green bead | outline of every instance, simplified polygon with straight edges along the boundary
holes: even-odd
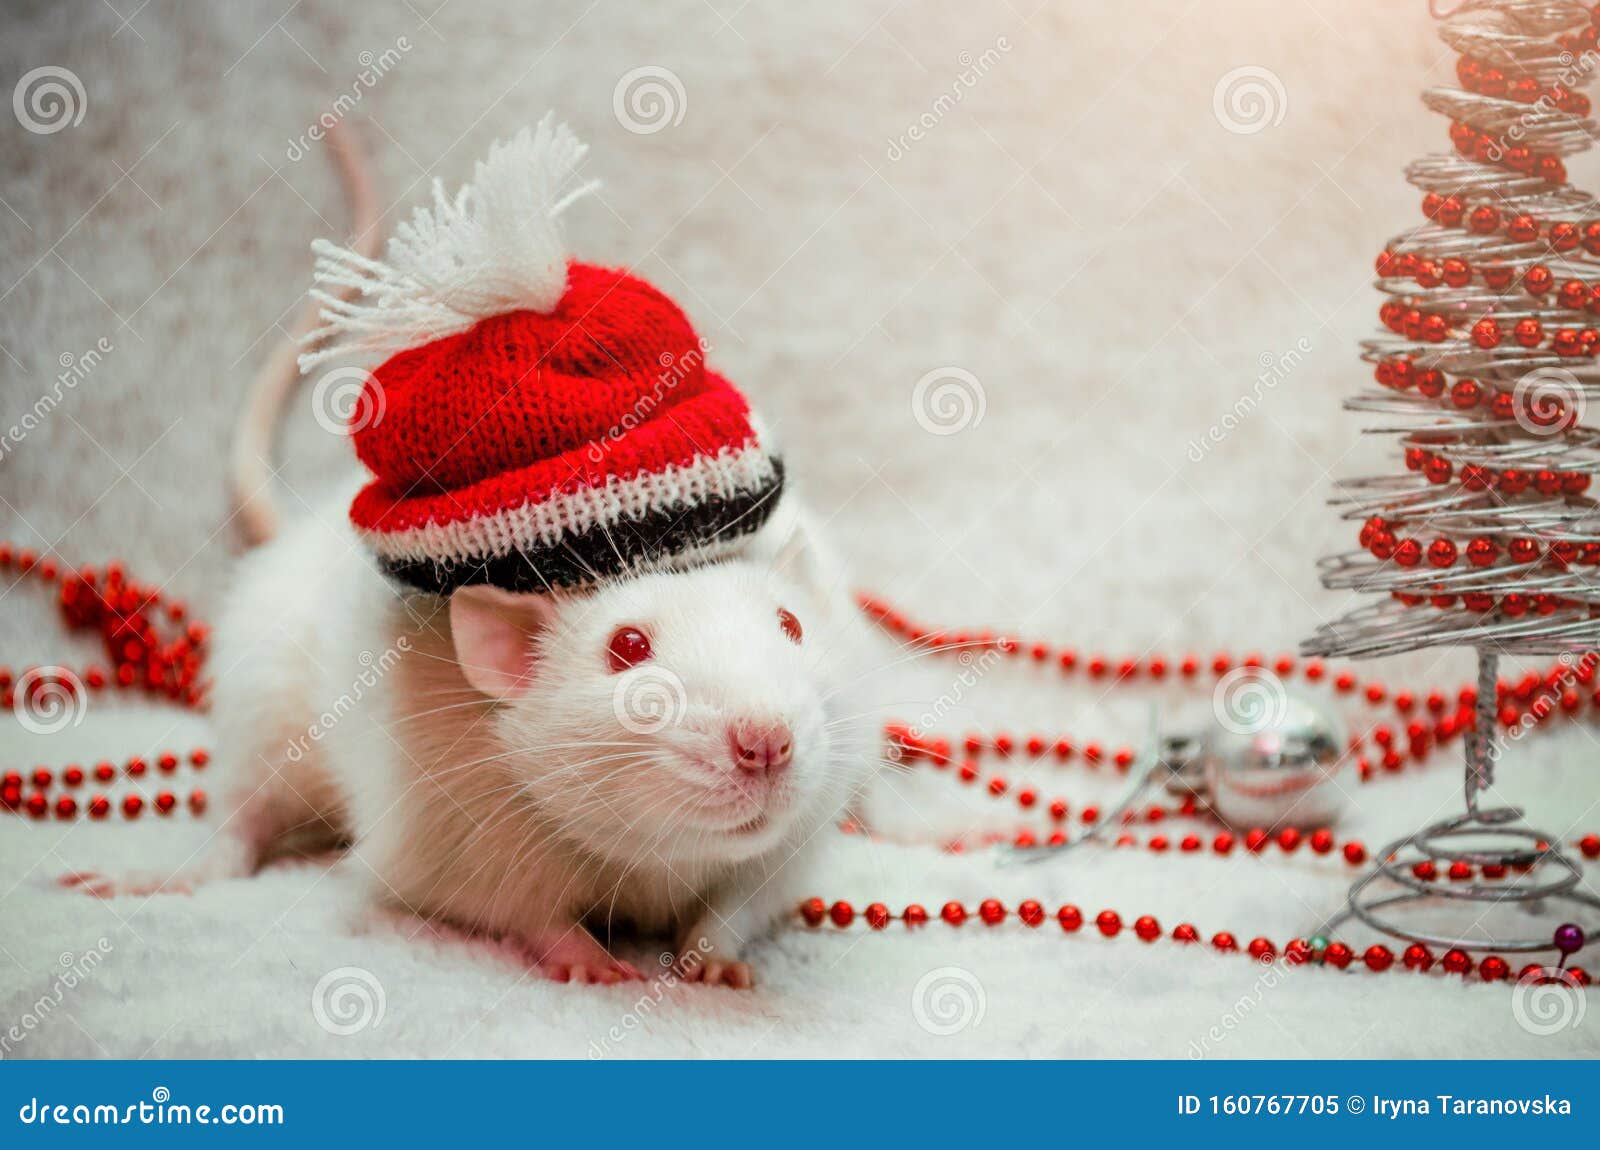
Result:
[[[1309,940],[1309,944],[1314,954],[1318,956],[1328,947],[1329,941],[1325,936],[1315,935]]]

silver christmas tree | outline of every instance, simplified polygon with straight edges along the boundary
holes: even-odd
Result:
[[[1568,182],[1568,157],[1589,148],[1597,133],[1583,89],[1597,75],[1596,14],[1584,5],[1546,0],[1467,0],[1441,15],[1441,37],[1458,54],[1457,85],[1428,89],[1423,102],[1449,119],[1453,151],[1414,161],[1406,176],[1423,194],[1424,223],[1391,241],[1377,262],[1385,334],[1362,345],[1376,383],[1345,405],[1374,419],[1369,433],[1393,440],[1405,470],[1344,483],[1335,502],[1350,521],[1360,549],[1322,561],[1324,585],[1377,597],[1319,631],[1304,647],[1317,655],[1367,657],[1437,646],[1473,646],[1479,659],[1475,723],[1466,740],[1465,812],[1385,846],[1375,869],[1353,886],[1346,914],[1391,935],[1451,947],[1531,952],[1553,946],[1550,926],[1600,905],[1579,887],[1580,871],[1555,840],[1525,827],[1517,809],[1485,805],[1498,753],[1499,661],[1502,655],[1562,655],[1552,674],[1591,678],[1600,641],[1600,511],[1590,485],[1600,466],[1600,434],[1583,422],[1589,400],[1600,393],[1600,203]],[[1444,886],[1416,877],[1412,865],[1424,859],[1472,866],[1472,881]]]

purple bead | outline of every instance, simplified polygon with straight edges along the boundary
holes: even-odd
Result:
[[[1581,949],[1585,943],[1585,934],[1576,924],[1567,923],[1557,927],[1553,937],[1554,946],[1564,955],[1569,955]]]

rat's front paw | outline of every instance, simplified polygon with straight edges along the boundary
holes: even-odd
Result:
[[[72,871],[56,878],[56,885],[104,900],[116,897],[147,897],[158,894],[176,894],[189,895],[193,893],[193,886],[182,877],[157,874],[130,874],[115,878],[94,872]]]
[[[626,982],[644,980],[643,975],[629,963],[614,958],[601,962],[575,963],[541,963],[541,971],[552,981],[585,985],[614,985]]]
[[[735,989],[751,989],[754,984],[753,971],[748,963],[741,961],[728,961],[704,956],[698,951],[691,951],[680,957],[677,968],[682,981],[692,983],[702,983],[709,986],[720,985]]]
[[[615,958],[582,927],[574,926],[557,933],[552,932],[534,942],[533,947],[539,956],[538,963],[541,972],[553,981],[588,985],[612,985],[624,982],[644,980],[644,976],[631,964]]]
[[[706,915],[682,937],[674,969],[681,981],[712,986],[720,985],[736,989],[751,989],[754,984],[753,973],[748,963],[736,960],[743,944],[721,916]]]

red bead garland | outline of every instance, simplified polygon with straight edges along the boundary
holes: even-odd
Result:
[[[91,818],[103,818],[110,810],[110,800],[101,794],[94,794],[81,804],[72,794],[59,793],[52,804],[49,793],[58,781],[54,772],[42,766],[35,769],[27,780],[19,770],[7,770],[0,777],[0,811],[22,813],[42,820],[53,810],[56,819],[66,821],[85,813]],[[156,758],[156,768],[163,775],[174,775],[185,760],[194,771],[202,771],[211,759],[206,748],[195,748],[182,757],[172,751],[164,752]],[[60,770],[59,787],[63,790],[73,790],[83,786],[87,776],[79,764],[70,764]],[[179,805],[176,791],[164,788],[149,800],[158,815],[170,815]],[[146,777],[150,768],[144,757],[134,756],[123,767],[124,776],[135,779]],[[207,800],[204,789],[192,788],[187,795],[186,807],[194,816],[204,812]],[[125,818],[134,820],[144,811],[144,800],[130,793],[120,806]],[[101,762],[94,767],[94,777],[99,783],[112,782],[116,776],[116,768],[108,762]],[[31,783],[32,790],[24,797],[24,787]]]
[[[207,685],[201,677],[209,636],[209,627],[191,618],[184,602],[164,598],[156,588],[131,580],[120,562],[74,569],[29,547],[0,541],[0,572],[10,571],[56,588],[55,603],[67,628],[98,633],[110,667],[29,669],[17,675],[0,666],[0,698],[7,709],[17,705],[16,690],[58,689],[97,692],[113,686],[161,697],[197,711],[205,710]],[[116,765],[104,760],[88,769],[74,762],[59,769],[37,766],[26,780],[18,769],[0,775],[0,811],[65,821],[84,815],[99,820],[111,814],[112,799],[99,792],[81,799],[71,793],[91,779],[100,784],[114,783],[119,773]],[[197,747],[184,756],[173,750],[163,751],[151,761],[137,755],[127,760],[120,772],[129,779],[174,775],[185,760],[193,770],[203,769],[211,759],[209,750]],[[149,798],[148,805],[159,816],[168,816],[180,806],[176,791],[164,788]],[[148,803],[142,794],[128,793],[118,804],[125,819],[138,819]],[[208,802],[204,789],[192,788],[184,805],[194,816],[203,813]]]
[[[1430,949],[1420,942],[1409,945],[1398,962],[1393,951],[1384,944],[1373,944],[1359,955],[1349,944],[1335,939],[1319,947],[1313,939],[1293,938],[1281,950],[1270,938],[1257,936],[1241,949],[1235,935],[1225,930],[1212,934],[1209,948],[1219,953],[1243,953],[1260,963],[1282,961],[1292,966],[1318,962],[1339,969],[1363,969],[1374,974],[1397,970],[1424,974],[1436,968],[1461,976],[1477,975],[1483,982],[1511,981],[1511,966],[1505,958],[1491,953],[1475,963],[1464,951],[1452,949],[1436,964]],[[961,927],[974,917],[990,928],[1001,927],[1013,912],[1000,899],[983,899],[974,911],[959,901],[946,902],[938,917],[951,927]],[[806,925],[817,929],[829,921],[838,929],[850,928],[857,916],[851,903],[810,898],[801,903],[797,912]],[[918,904],[911,904],[898,914],[883,902],[874,902],[862,916],[871,930],[884,931],[897,921],[912,929],[928,923],[928,912]],[[1543,972],[1550,981],[1563,975],[1585,987],[1591,978],[1581,967],[1553,968],[1530,964],[1518,972],[1518,978],[1538,977]],[[1042,903],[1032,898],[1018,904],[1014,913],[1027,929],[1038,929],[1050,916]],[[1099,911],[1094,920],[1099,935],[1112,940],[1123,932],[1124,920],[1120,913],[1110,908]],[[1062,904],[1053,916],[1064,933],[1078,933],[1085,922],[1082,910],[1073,904]],[[1133,933],[1142,941],[1151,945],[1164,937],[1157,918],[1143,914],[1134,920]],[[1180,944],[1192,944],[1201,940],[1196,926],[1183,922],[1174,928],[1167,940]]]
[[[1394,728],[1380,722],[1352,739],[1351,749],[1358,753],[1357,769],[1364,782],[1379,768],[1389,773],[1401,769],[1407,758],[1420,764],[1431,752],[1474,726],[1476,691],[1469,683],[1451,700],[1437,690],[1422,696],[1408,690],[1393,691],[1377,680],[1363,683],[1353,670],[1342,670],[1331,676],[1336,693],[1364,698],[1371,707],[1390,706],[1404,724],[1406,743],[1399,745]],[[1108,674],[1112,662],[1100,655],[1083,662],[1075,650],[998,635],[989,630],[948,632],[918,626],[881,599],[866,594],[859,598],[863,611],[891,633],[937,653],[989,648],[1011,655],[1027,654],[1036,664],[1054,664],[1066,675],[1083,666],[1091,676]],[[1537,723],[1558,714],[1576,714],[1585,700],[1600,708],[1600,688],[1589,691],[1600,668],[1600,655],[1592,653],[1571,664],[1557,660],[1544,673],[1530,672],[1516,682],[1502,679],[1497,688],[1498,701],[1514,708],[1499,715],[1503,725],[1512,726],[1529,717]],[[1300,661],[1286,654],[1270,662],[1255,653],[1238,660],[1223,652],[1211,659],[1210,669],[1217,678],[1238,667],[1269,669],[1284,679],[1298,674],[1313,685],[1330,677],[1325,664],[1316,659]],[[1116,663],[1117,683],[1147,675],[1152,682],[1161,682],[1174,665],[1185,680],[1197,678],[1204,661],[1189,654],[1177,662],[1158,656]],[[953,750],[950,739],[917,737],[904,723],[888,726],[892,753],[925,758],[942,767],[952,760]],[[1049,739],[1038,733],[1021,742],[1030,756],[1069,760],[1079,755],[1091,766],[1107,760],[1100,743],[1075,744],[1070,738]],[[958,770],[965,782],[978,779],[976,755],[989,751],[1006,758],[1016,752],[1018,740],[1003,732],[990,738],[972,733],[961,742],[967,753]],[[1119,746],[1110,758],[1122,770],[1133,762],[1132,749]],[[1027,807],[1039,801],[1039,796],[1025,788],[1016,793],[1018,802]],[[1011,790],[1003,777],[986,785],[997,797]],[[1413,718],[1420,696],[1431,719]],[[1531,595],[1526,608],[1538,610],[1547,605]]]
[[[210,628],[190,619],[184,602],[165,599],[156,588],[131,580],[116,560],[100,568],[86,566],[73,571],[49,556],[41,557],[34,549],[0,541],[0,573],[9,570],[56,588],[56,604],[68,629],[97,632],[111,667],[92,666],[56,677],[54,685],[98,691],[113,684],[123,689],[139,689],[198,710],[205,706],[207,684],[201,677]],[[25,676],[13,677],[9,669],[0,668],[0,684],[5,708],[15,704],[14,688]]]
[[[1351,740],[1362,782],[1418,762],[1475,725],[1476,690],[1469,684],[1455,693],[1394,691],[1378,681],[1362,682],[1353,670],[1330,671],[1320,660],[1299,661],[1285,654],[1270,664],[1280,677],[1300,673],[1310,683],[1329,681],[1335,691],[1393,711],[1404,729],[1405,744],[1390,725],[1380,722]],[[978,759],[988,754],[1006,760],[1018,754],[1064,764],[1077,759],[1092,767],[1108,762],[1123,772],[1136,760],[1131,748],[1118,747],[1108,756],[1101,745],[1060,737],[968,734],[959,740],[919,734],[906,724],[890,723],[885,730],[891,760],[906,765],[924,761],[969,785],[979,784],[992,798],[1013,800],[1023,812],[1045,811],[1056,826],[1044,841],[1050,845],[1064,844],[1072,806],[1064,797],[1047,800],[1031,785],[1014,786],[1004,774],[983,775]],[[885,629],[934,652],[990,649],[1072,673],[1081,668],[1092,680],[1114,675],[1116,683],[1143,675],[1159,683],[1175,668],[1184,680],[1198,677],[1205,662],[1195,655],[1114,662],[1101,655],[1083,660],[1076,650],[982,631],[950,632],[919,627],[883,600],[862,595],[861,607]],[[1384,944],[1373,944],[1359,954],[1346,942],[1335,940],[1321,946],[1295,938],[1280,950],[1269,938],[1257,936],[1242,949],[1257,961],[1319,962],[1342,970],[1356,966],[1369,972],[1442,970],[1463,975],[1475,970],[1483,981],[1509,980],[1510,966],[1504,958],[1490,954],[1476,964],[1463,951],[1451,950],[1439,961],[1423,943],[1411,943],[1399,958]],[[1584,701],[1572,684],[1590,685],[1600,668],[1600,655],[1590,655],[1574,664],[1558,662],[1548,670],[1497,684],[1501,724],[1578,712]],[[1211,852],[1225,856],[1241,845],[1250,854],[1274,849],[1288,856],[1305,846],[1316,856],[1337,855],[1353,868],[1368,862],[1367,848],[1357,839],[1340,844],[1329,829],[1284,828],[1274,834],[1257,827],[1240,836],[1221,830],[1210,841]],[[898,917],[884,903],[873,903],[868,925],[882,931],[898,918],[911,927],[927,923],[927,912],[913,903]],[[1191,797],[1172,810],[1158,805],[1123,814],[1124,826],[1198,813]],[[1251,653],[1238,660],[1223,652],[1210,660],[1208,669],[1219,678],[1237,666],[1267,668],[1264,658]],[[1474,869],[1461,862],[1450,867],[1450,880],[1502,878],[1508,868],[1494,863]],[[801,919],[814,927],[829,917],[840,926],[837,908],[814,898],[801,905]],[[1124,916],[1107,907],[1093,918],[1098,934],[1111,939],[1123,933]],[[1450,540],[1435,540],[1427,549],[1429,563],[1442,567],[1455,563],[1461,550]],[[999,899],[981,900],[976,916],[989,927],[1002,925],[1011,912]],[[1014,911],[1027,928],[1038,928],[1049,914],[1038,899],[1026,899]],[[1085,920],[1080,907],[1064,903],[1054,914],[1063,933],[1079,933]],[[1153,915],[1134,917],[1132,933],[1147,944],[1162,938],[1162,927]],[[941,921],[958,928],[970,918],[963,903],[951,900],[940,911]],[[983,841],[1039,846],[1039,835],[1027,828],[1013,836],[993,835]],[[1175,843],[1179,853],[1199,853],[1208,845],[1199,834],[1185,834]],[[1212,950],[1240,952],[1235,935],[1221,930],[1210,937]],[[1181,945],[1201,939],[1193,923],[1180,923],[1168,937]],[[1575,844],[1586,858],[1600,858],[1600,834],[1589,834]],[[1173,849],[1172,837],[1157,833],[1142,844],[1155,854]],[[1427,882],[1439,878],[1435,864],[1422,861],[1412,871]],[[1099,809],[1085,806],[1077,818],[1087,826],[1099,822]],[[1125,830],[1113,846],[1138,846],[1139,840]],[[1471,556],[1484,550],[1475,539],[1463,549]],[[1568,975],[1589,981],[1582,969],[1571,968]],[[1532,964],[1523,975],[1547,969]],[[1600,707],[1600,690],[1589,701]],[[958,840],[946,849],[964,849]],[[847,822],[842,830],[861,831]]]

